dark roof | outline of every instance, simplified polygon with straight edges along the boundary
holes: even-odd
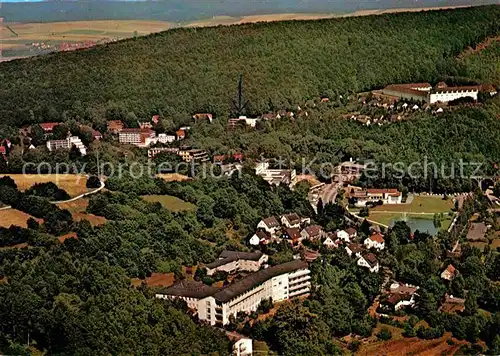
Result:
[[[219,255],[219,259],[211,263],[205,265],[207,268],[212,269],[226,264],[234,261],[241,260],[249,260],[258,261],[262,257],[263,253],[259,251],[255,252],[249,252],[231,251],[225,250]]]
[[[277,219],[273,216],[263,219],[263,222],[270,228],[276,227],[279,226],[279,223]]]
[[[352,236],[357,233],[357,230],[355,228],[351,227],[348,228],[344,230],[350,235],[348,236]]]
[[[296,240],[300,238],[301,237],[300,232],[298,228],[287,228],[285,231],[289,238],[293,240]]]
[[[322,227],[318,225],[312,225],[307,227],[306,226],[305,230],[310,237],[315,237],[321,234],[322,230]]]
[[[472,223],[467,234],[467,240],[472,241],[481,241],[485,240],[485,236],[487,232],[487,226],[483,223]]]
[[[352,243],[348,245],[349,250],[351,250],[354,254],[358,253],[362,251],[362,249],[361,245],[354,243]]]
[[[433,91],[437,93],[442,92],[451,92],[470,91],[477,91],[481,88],[478,86],[459,86],[455,87],[437,88]]]
[[[373,253],[370,253],[363,256],[363,257],[368,264],[372,267],[376,266],[378,263],[378,261],[376,257]]]
[[[158,289],[158,293],[161,294],[182,297],[194,298],[201,299],[214,294],[218,289],[218,288],[206,285],[201,282],[196,281],[192,280],[183,280],[170,287],[166,288]]]
[[[297,213],[291,213],[289,214],[285,214],[284,217],[291,225],[293,225],[301,222],[301,220]]]
[[[234,283],[215,293],[213,296],[218,302],[225,303],[248,291],[274,277],[297,270],[307,268],[308,266],[307,262],[300,260],[296,260],[272,267],[271,267],[249,275],[241,280]]]

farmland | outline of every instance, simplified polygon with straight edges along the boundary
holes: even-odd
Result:
[[[141,197],[148,202],[157,202],[161,203],[163,207],[174,212],[194,210],[196,206],[188,202],[186,202],[176,197],[165,195],[149,195]]]
[[[39,175],[37,174],[9,174],[8,176],[12,178],[16,183],[20,191],[24,191],[36,183],[42,183],[53,182],[60,188],[65,190],[72,197],[80,195],[89,191],[86,187],[87,177],[82,175],[62,174]]]

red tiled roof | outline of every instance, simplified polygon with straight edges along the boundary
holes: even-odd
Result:
[[[382,235],[380,234],[374,234],[369,237],[370,240],[380,243],[384,243],[385,241]]]
[[[363,256],[363,257],[368,263],[371,267],[374,267],[377,263],[378,265],[378,261],[376,257],[373,253],[370,253]]]
[[[264,224],[270,228],[276,227],[279,226],[279,223],[277,219],[273,216],[263,219]]]
[[[295,241],[296,240],[300,238],[300,232],[298,228],[289,228],[285,230],[287,235],[288,235],[290,239]]]
[[[451,264],[447,266],[446,271],[453,275],[454,273],[455,275],[456,269],[453,265],[452,265]]]
[[[305,228],[305,229],[308,235],[312,237],[314,237],[320,235],[322,230],[321,226],[317,225],[312,225]]]
[[[6,148],[4,146],[0,146],[0,154],[5,155],[6,153]]]
[[[122,133],[144,133],[149,134],[155,132],[151,129],[147,129],[131,128],[124,128],[119,132]]]
[[[448,92],[467,91],[479,91],[480,87],[478,86],[456,86],[458,87],[453,87],[439,88],[434,90],[434,92]]]
[[[371,194],[381,194],[385,193],[390,194],[398,194],[399,196],[399,191],[396,189],[367,189],[367,192]]]
[[[52,131],[55,126],[59,125],[59,123],[55,122],[49,122],[47,123],[40,123],[39,126],[45,131]]]

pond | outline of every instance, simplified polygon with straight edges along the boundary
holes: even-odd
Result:
[[[436,228],[432,219],[427,219],[411,217],[400,217],[402,218],[395,219],[391,221],[390,226],[394,225],[395,221],[405,221],[410,228],[413,233],[417,230],[421,232],[426,232],[433,236],[437,234],[440,228]]]

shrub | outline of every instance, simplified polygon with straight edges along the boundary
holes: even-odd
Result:
[[[384,327],[376,334],[377,338],[378,338],[385,341],[390,339],[392,338],[392,334],[390,330],[386,327]]]

